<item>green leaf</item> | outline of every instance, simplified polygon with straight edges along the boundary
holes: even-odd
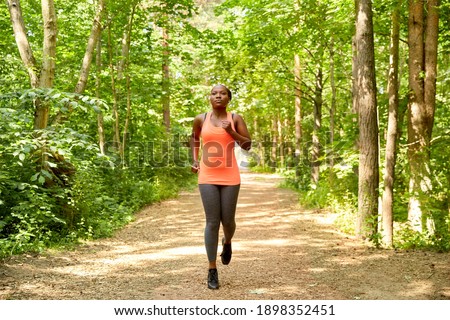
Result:
[[[58,167],[57,166],[57,164],[47,161],[47,165],[48,163],[49,167],[54,168]]]
[[[42,175],[46,176],[47,178],[52,179],[52,175],[46,170],[41,170]]]
[[[41,184],[44,184],[45,180],[45,178],[41,175],[39,178],[38,182]]]

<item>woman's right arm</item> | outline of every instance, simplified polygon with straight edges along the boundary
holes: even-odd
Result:
[[[193,162],[191,166],[191,170],[193,173],[197,173],[199,169],[199,158],[200,142],[200,138],[201,130],[203,123],[203,116],[201,115],[197,115],[194,120],[193,124],[192,135],[191,133],[190,145]]]

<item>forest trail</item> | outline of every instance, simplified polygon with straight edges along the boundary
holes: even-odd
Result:
[[[244,173],[237,213],[237,229],[233,244],[234,255],[229,266],[218,265],[221,289],[209,290],[206,285],[207,263],[203,240],[203,210],[197,188],[191,192],[183,192],[178,198],[150,206],[138,213],[135,221],[111,238],[85,243],[73,251],[51,252],[36,256],[30,255],[16,256],[0,264],[0,299],[51,299],[144,300],[193,299],[206,300],[247,299],[251,300],[358,299],[450,299],[450,255],[431,252],[400,251],[371,249],[337,231],[332,224],[333,215],[326,212],[304,210],[298,205],[297,196],[293,191],[276,187],[282,178],[272,175]]]

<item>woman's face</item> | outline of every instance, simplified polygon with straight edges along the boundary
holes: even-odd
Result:
[[[230,100],[227,88],[221,85],[216,85],[218,86],[213,87],[210,94],[210,102],[214,109],[215,108],[226,108]]]

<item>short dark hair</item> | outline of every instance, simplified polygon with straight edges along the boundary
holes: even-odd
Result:
[[[230,101],[232,100],[232,94],[231,90],[227,87],[225,87],[227,91]]]

